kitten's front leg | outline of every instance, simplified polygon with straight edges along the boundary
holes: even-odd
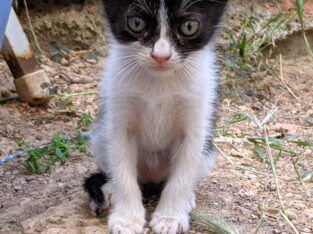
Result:
[[[176,150],[172,163],[171,174],[169,179],[164,189],[158,206],[152,217],[150,225],[155,233],[160,234],[169,234],[184,233],[189,230],[189,214],[195,206],[195,199],[194,190],[198,177],[199,170],[202,157],[203,157],[202,152],[204,139],[199,138],[199,135],[188,135],[176,145]]]
[[[124,233],[127,234],[134,234],[141,233],[145,224],[145,211],[143,206],[141,192],[137,180],[137,170],[136,166],[137,162],[137,146],[136,137],[123,131],[116,131],[110,136],[109,145],[109,161],[111,180],[113,191],[112,201],[113,205],[113,209],[108,219],[109,228],[111,233],[116,234]]]

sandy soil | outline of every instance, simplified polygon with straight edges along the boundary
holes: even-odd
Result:
[[[313,110],[312,106],[313,66],[303,58],[297,58],[296,62],[287,56],[283,58],[284,83],[289,86],[297,97],[292,96],[279,79],[268,76],[251,84],[260,94],[248,95],[241,99],[224,95],[221,104],[220,118],[217,127],[216,144],[219,148],[217,164],[210,178],[204,178],[199,184],[197,191],[197,212],[209,214],[229,222],[242,233],[254,233],[262,217],[259,233],[295,233],[279,213],[280,207],[272,171],[269,165],[262,162],[253,149],[253,145],[246,141],[223,136],[220,133],[226,133],[244,136],[263,136],[263,132],[254,122],[247,120],[232,125],[226,124],[233,120],[236,113],[254,113],[261,121],[276,105],[278,109],[268,122],[269,134],[274,137],[299,136],[299,140],[313,142]],[[93,158],[78,152],[70,154],[69,161],[62,165],[58,164],[52,167],[48,173],[41,175],[32,174],[25,167],[25,155],[15,158],[0,166],[0,233],[27,233],[72,234],[107,233],[106,218],[94,218],[87,209],[88,199],[81,186],[85,177],[96,170]],[[95,116],[97,99],[96,94],[62,99],[54,99],[47,106],[32,107],[18,101],[11,101],[0,105],[0,158],[17,151],[16,141],[26,141],[33,145],[38,145],[50,141],[52,136],[58,131],[71,132],[81,113],[89,113]],[[313,233],[313,181],[299,182],[292,163],[293,156],[285,153],[278,161],[276,166],[284,205],[289,218],[301,234]],[[100,57],[96,60],[74,55],[67,60],[56,63],[49,60],[42,63],[42,67],[48,74],[60,94],[97,90],[102,68],[105,67],[105,57]],[[5,63],[0,59],[0,97],[16,95],[11,75]],[[313,169],[312,156],[312,149],[293,147],[301,150],[297,169],[301,175]],[[193,223],[190,233],[207,233],[201,227]],[[274,58],[273,63],[279,64],[278,60]],[[257,87],[265,87],[261,91]],[[148,206],[149,211],[154,207]],[[223,84],[226,78],[222,77]]]
[[[96,169],[93,159],[80,153],[73,153],[64,165],[55,165],[48,174],[40,175],[31,174],[25,167],[25,157],[16,158],[0,166],[0,233],[106,233],[105,220],[93,218],[89,213],[87,207],[88,200],[81,186],[84,177]],[[261,162],[253,150],[253,146],[245,142],[236,142],[224,137],[216,137],[217,144],[228,159],[219,154],[217,165],[211,177],[203,180],[199,185],[198,192],[198,206],[197,211],[210,214],[221,218],[231,223],[243,233],[253,233],[261,216],[265,215],[264,222],[259,233],[292,233],[290,228],[277,212],[279,205],[275,186],[270,169],[267,165]],[[288,91],[282,86],[270,88],[271,92],[265,99],[261,100],[251,97],[244,102],[233,98],[224,98],[221,107],[220,120],[217,128],[224,128],[234,113],[250,112],[254,113],[256,109],[260,112],[257,116],[261,119],[265,117],[275,103],[279,110],[272,118],[269,125],[271,135],[277,135],[284,131],[284,135],[299,135],[300,139],[313,142],[312,129],[312,119],[308,116],[313,113],[312,107],[311,88],[313,84],[313,68],[309,65],[289,66],[286,61],[285,72],[285,82],[291,86],[295,94],[299,97],[299,101],[290,95]],[[48,106],[30,107],[26,104],[14,101],[0,105],[0,153],[1,157],[16,151],[16,141],[24,140],[34,145],[39,145],[50,140],[52,135],[60,130],[69,132],[76,124],[79,114],[89,112],[94,115],[96,107],[96,96],[91,95],[72,98],[65,100],[53,100]],[[277,162],[277,174],[283,178],[280,182],[285,206],[290,218],[301,233],[311,233],[313,229],[313,208],[312,204],[313,188],[313,183],[305,183],[303,189],[299,182],[293,179],[296,175],[291,162],[291,155],[286,154]],[[51,62],[42,65],[56,84],[64,86],[68,92],[92,91],[97,89],[98,80],[101,64],[105,64],[105,58],[93,66],[80,61],[67,67]],[[245,121],[227,127],[227,132],[240,135],[253,136],[261,133],[256,125],[250,121]],[[82,63],[85,67],[84,73],[75,76],[83,76],[89,74],[95,78],[84,84],[74,84],[70,81],[65,81],[60,78],[60,74],[76,75],[72,68]],[[313,168],[311,149],[305,149],[301,155],[298,167],[301,174]],[[13,89],[11,84],[1,75],[1,86]],[[231,164],[228,160],[237,165],[243,165],[248,169],[242,170]],[[198,225],[193,225],[193,231],[200,231]],[[248,171],[255,170],[259,173]]]

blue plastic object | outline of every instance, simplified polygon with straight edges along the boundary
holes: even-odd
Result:
[[[1,0],[0,3],[0,49],[1,49],[4,36],[5,31],[7,24],[10,12],[10,11],[12,4],[12,0]]]

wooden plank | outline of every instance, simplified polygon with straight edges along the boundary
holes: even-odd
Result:
[[[28,40],[16,15],[12,7],[11,12],[9,18],[8,24],[5,32],[5,36],[2,49],[2,52],[14,78],[19,78],[36,71],[39,67],[34,57]]]

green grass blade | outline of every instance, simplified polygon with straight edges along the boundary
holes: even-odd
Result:
[[[287,142],[292,143],[300,146],[307,147],[313,147],[313,143],[309,142],[299,141],[289,141]]]
[[[266,163],[266,156],[263,150],[258,143],[254,143],[256,153],[257,153],[264,163],[265,161]]]
[[[304,3],[303,5],[303,0],[297,0],[296,3],[297,11],[301,28],[301,29],[306,46],[306,49],[308,54],[311,59],[313,59],[313,53],[312,51],[306,35],[305,30],[304,13],[303,9]]]

